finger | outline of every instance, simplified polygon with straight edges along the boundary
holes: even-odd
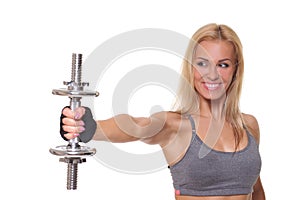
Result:
[[[68,133],[74,133],[74,134],[83,132],[85,129],[83,126],[72,126],[65,125],[61,127],[64,129],[63,130]]]
[[[63,109],[62,114],[68,118],[74,118],[75,114],[74,113],[70,108],[67,107]]]
[[[76,111],[73,111],[69,108],[67,107],[63,109],[62,114],[66,116],[67,118],[80,119],[81,119],[81,118],[85,113],[85,108],[83,107],[79,107],[74,110]]]
[[[85,113],[85,108],[83,107],[78,107],[77,109],[76,107],[74,114],[74,118],[77,119],[77,120],[82,118],[82,117]]]
[[[73,126],[83,126],[85,125],[83,121],[81,120],[76,120],[69,118],[64,118],[63,117],[62,122],[64,125]]]

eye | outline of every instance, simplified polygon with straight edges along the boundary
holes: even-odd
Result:
[[[201,62],[197,62],[197,65],[201,67],[205,67],[208,66],[208,62],[204,61],[199,61]]]
[[[228,63],[220,63],[218,64],[217,65],[217,66],[222,68],[226,68],[230,66]]]

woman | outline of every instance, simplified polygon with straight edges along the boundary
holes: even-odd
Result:
[[[187,50],[182,69],[182,79],[180,83],[176,104],[177,110],[173,112],[158,112],[147,118],[137,118],[124,114],[105,120],[94,121],[89,109],[81,107],[74,112],[67,108],[63,109],[62,126],[62,131],[64,139],[70,139],[78,136],[85,143],[91,139],[114,142],[126,142],[139,140],[149,144],[159,144],[163,151],[171,172],[177,200],[221,200],[264,200],[265,196],[260,177],[261,161],[258,149],[259,139],[259,128],[256,119],[251,115],[241,113],[239,109],[239,101],[242,85],[244,66],[241,43],[235,32],[226,25],[208,24],[197,31],[193,36]],[[92,126],[86,126],[94,122]]]

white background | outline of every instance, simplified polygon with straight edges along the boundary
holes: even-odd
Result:
[[[73,52],[82,53],[86,57],[99,45],[117,34],[139,28],[160,28],[172,30],[190,37],[200,26],[213,22],[227,24],[237,32],[243,42],[245,61],[245,78],[241,104],[242,111],[255,115],[260,123],[261,133],[261,142],[260,147],[263,164],[261,176],[267,197],[272,200],[297,199],[300,178],[298,157],[300,136],[299,135],[299,71],[299,48],[300,42],[299,20],[300,15],[296,1],[235,1],[231,0],[181,1],[164,1],[160,0],[142,1],[90,1],[66,0],[36,1],[32,0],[22,1],[11,0],[0,3],[0,38],[1,124],[0,199],[83,199],[173,199],[172,181],[168,169],[146,175],[133,175],[116,172],[104,166],[91,157],[86,163],[79,166],[79,179],[77,192],[65,190],[66,164],[58,162],[58,158],[49,153],[48,149],[62,143],[58,133],[58,123],[61,108],[68,103],[67,97],[58,97],[51,94],[51,89],[62,87],[62,81],[69,79],[71,56]],[[142,108],[144,104],[138,104],[138,93],[132,99],[131,110]],[[104,96],[98,98],[106,99],[105,90],[112,90],[109,85],[100,87]],[[111,113],[100,111],[96,118],[104,118]],[[136,152],[143,151],[144,146],[136,145]],[[109,102],[99,100],[99,104],[110,106]],[[145,113],[150,113],[147,106]],[[141,90],[140,95],[146,93]]]

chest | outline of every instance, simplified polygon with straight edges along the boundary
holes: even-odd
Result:
[[[204,147],[193,152],[194,156],[187,158],[188,164],[185,170],[186,176],[192,182],[198,182],[202,184],[211,184],[216,182],[219,183],[223,182],[230,183],[230,181],[238,182],[238,180],[251,179],[255,180],[260,171],[261,165],[261,160],[258,152],[253,149],[249,149],[249,147],[241,151],[237,151],[236,153],[223,152],[219,152],[206,147]]]
[[[183,159],[171,168],[174,183],[178,183],[178,185],[193,189],[205,189],[209,190],[212,188],[233,188],[240,187],[251,188],[256,181],[259,175],[261,167],[261,159],[257,147],[252,140],[250,142],[245,149],[234,153],[224,152],[219,152],[208,147],[196,136],[193,140]]]
[[[238,151],[243,149],[247,146],[248,142],[246,131],[243,131],[243,132],[239,134],[239,142],[238,146],[236,146],[237,140],[236,142],[237,137],[234,132],[232,127],[226,122],[221,123],[219,122],[214,122],[210,120],[204,119],[202,119],[198,122],[198,126],[196,126],[196,131],[199,138],[208,146],[213,149],[217,151],[226,152],[231,152]]]

